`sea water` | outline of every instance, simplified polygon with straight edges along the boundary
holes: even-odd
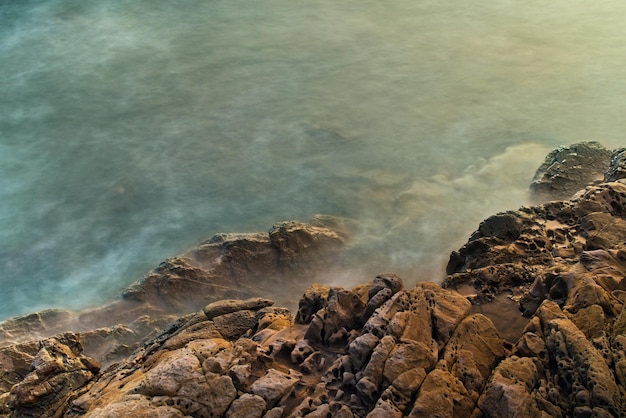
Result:
[[[484,217],[525,204],[527,186],[546,153],[555,146],[594,139],[611,148],[624,145],[626,77],[623,67],[626,50],[626,2],[485,0],[481,2],[416,0],[322,0],[299,2],[284,0],[115,0],[0,0],[0,318],[47,307],[80,308],[106,301],[168,257],[178,254],[218,232],[266,231],[276,220],[307,219],[318,212],[353,219],[361,226],[351,251],[364,257],[353,262],[366,267],[362,282],[381,272],[395,272],[407,280],[442,280],[448,254],[461,245]]]

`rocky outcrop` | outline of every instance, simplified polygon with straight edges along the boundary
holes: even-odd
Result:
[[[447,268],[448,276],[442,286],[460,291],[472,302],[472,312],[482,312],[491,318],[500,332],[513,347],[510,357],[498,365],[478,403],[479,408],[495,416],[625,416],[623,367],[624,349],[621,321],[626,301],[626,182],[622,179],[624,151],[619,149],[612,153],[608,170],[602,175],[607,182],[589,185],[579,184],[580,191],[569,200],[550,202],[494,215],[483,222],[462,248],[451,255]],[[590,144],[569,147],[569,151],[584,149]]]
[[[605,174],[611,163],[612,151],[607,149],[599,143],[594,141],[573,144],[567,147],[561,146],[548,154],[544,162],[537,171],[531,183],[530,188],[534,200],[539,202],[553,200],[569,199],[572,195],[588,185],[600,184],[604,180]]]
[[[106,364],[122,359],[140,347],[142,339],[157,332],[180,315],[198,310],[210,302],[225,299],[269,296],[293,308],[296,304],[290,298],[298,287],[302,289],[316,277],[329,269],[337,259],[350,238],[350,222],[340,218],[318,215],[308,223],[290,221],[278,223],[266,233],[236,234],[218,234],[185,254],[168,259],[145,277],[123,291],[121,299],[99,307],[79,312],[60,310],[47,310],[7,320],[0,324],[0,347],[47,338],[66,331],[76,332],[87,354]]]
[[[348,237],[345,227],[333,230],[323,226],[323,222],[333,221],[334,226],[340,226],[336,220],[319,217],[311,224],[296,222],[285,222],[277,224],[266,234],[218,234],[185,255],[169,259],[140,281],[123,292],[123,299],[165,306],[176,311],[199,308],[211,300],[236,297],[253,297],[265,294],[279,280],[286,291],[321,268],[330,266],[340,250],[346,243]]]
[[[467,416],[471,415],[488,377],[505,354],[505,347],[493,325],[484,315],[470,313],[470,303],[460,295],[431,283],[421,283],[409,290],[403,288],[401,280],[393,275],[381,275],[369,284],[352,289],[316,286],[306,295],[316,292],[320,298],[303,298],[300,302],[298,320],[294,322],[286,310],[243,301],[230,301],[208,306],[201,312],[180,321],[155,338],[131,358],[109,369],[84,393],[74,400],[66,415],[92,417],[114,416],[119,411],[142,410],[151,416],[293,416],[399,416],[422,416],[435,405],[440,409],[444,400],[450,413],[462,411]],[[231,320],[219,321],[220,317],[234,315],[253,319],[248,329],[235,336],[230,333]],[[440,387],[453,388],[456,392],[451,399]],[[375,310],[365,310],[372,303],[379,305]],[[234,312],[224,306],[242,308]],[[315,312],[311,316],[300,312]]]
[[[288,281],[327,262],[345,240],[345,235],[320,226],[282,223],[267,235],[217,236],[185,256],[171,259],[125,293],[125,299],[99,309],[114,316],[127,307],[133,321],[77,333],[67,333],[51,338],[0,347],[0,416],[131,417],[447,417],[626,417],[626,182],[623,178],[624,150],[611,154],[603,182],[589,185],[570,200],[550,202],[494,215],[483,222],[463,247],[451,255],[443,285],[423,281],[408,289],[399,277],[389,272],[353,289],[314,283],[304,292],[293,318],[290,309],[277,307],[259,287],[268,287],[268,276]],[[53,318],[74,318],[63,312],[47,312],[21,319],[42,334],[60,325]],[[196,307],[193,312],[178,318],[139,344],[139,337],[157,325],[151,318],[185,307]],[[101,371],[98,363],[84,354],[88,350],[111,359],[112,352],[124,358]],[[20,331],[19,320],[5,324],[5,336],[15,337]],[[83,313],[83,323],[98,324],[97,311]],[[585,144],[567,148],[571,151],[598,147]]]
[[[82,348],[76,335],[67,332],[61,336],[23,345],[0,349],[0,357],[2,361],[3,373],[0,388],[3,392],[0,396],[0,413],[16,417],[62,417],[66,409],[69,399],[94,379],[100,368],[99,363],[82,354]]]

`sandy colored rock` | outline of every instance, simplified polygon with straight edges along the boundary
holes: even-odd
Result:
[[[469,394],[461,382],[448,371],[441,369],[436,369],[428,374],[421,386],[413,407],[408,416],[412,418],[423,417],[470,417],[474,408],[474,403],[471,399]]]
[[[579,329],[567,317],[558,315],[558,306],[550,301],[545,301],[537,312],[542,324],[548,350],[556,363],[561,380],[564,384],[562,388],[573,408],[589,406],[601,410],[606,414],[617,415],[625,410],[624,400],[610,370],[603,357]]]
[[[503,360],[493,372],[482,395],[479,400],[478,405],[485,415],[496,418],[523,417],[541,417],[542,415],[535,402],[532,392],[538,381],[538,372],[533,360],[529,358],[520,358],[514,356]]]
[[[68,336],[63,342],[53,338],[43,341],[39,350],[32,360],[28,374],[19,382],[13,386],[7,399],[9,408],[13,416],[26,417],[35,417],[42,416],[57,417],[62,416],[67,402],[74,393],[95,378],[100,366],[96,361],[81,354],[82,349],[76,337]]]
[[[274,369],[269,369],[266,374],[251,385],[248,390],[253,394],[261,397],[267,404],[271,408],[284,397],[288,396],[293,390],[298,381],[298,375],[282,373]]]

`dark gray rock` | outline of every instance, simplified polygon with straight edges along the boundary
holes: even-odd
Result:
[[[533,199],[538,202],[567,199],[580,190],[589,185],[598,184],[604,180],[605,173],[611,164],[612,151],[607,149],[599,143],[594,141],[589,141],[560,147],[549,153],[544,162],[538,169],[531,183],[530,188]]]

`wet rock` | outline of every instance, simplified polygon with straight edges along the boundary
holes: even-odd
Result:
[[[61,332],[68,331],[65,323],[72,318],[73,314],[71,311],[55,309],[48,309],[37,312],[8,319],[0,323],[0,346],[16,344],[24,341],[24,337],[28,337],[31,340],[42,339]]]
[[[315,343],[324,343],[333,342],[338,343],[345,342],[348,332],[360,325],[359,322],[365,307],[359,295],[349,290],[337,287],[332,287],[329,291],[328,299],[325,307],[314,314],[305,336],[306,339]]]
[[[143,308],[164,318],[168,310],[185,302],[178,290],[187,281],[209,279],[208,283],[191,285],[199,311],[179,318],[145,340],[122,360],[96,375],[93,367],[91,380],[61,381],[58,374],[38,373],[40,380],[32,380],[30,366],[51,364],[38,342],[0,347],[0,363],[6,371],[0,382],[0,414],[20,416],[17,411],[40,411],[41,401],[30,404],[26,395],[18,403],[16,394],[43,394],[42,402],[57,402],[46,389],[63,382],[70,390],[53,413],[67,417],[142,416],[358,417],[407,416],[537,416],[626,416],[624,397],[626,390],[626,251],[624,227],[626,216],[626,183],[620,181],[591,185],[568,201],[556,201],[499,214],[485,220],[462,248],[451,256],[444,286],[422,282],[407,290],[397,276],[385,273],[354,289],[314,285],[301,298],[295,324],[288,309],[273,306],[256,291],[286,279],[286,288],[302,273],[334,256],[317,245],[328,238],[330,248],[347,238],[342,232],[327,235],[324,224],[280,223],[268,234],[219,235],[182,257],[170,260],[154,272],[164,283],[139,283],[137,299],[123,301],[114,306],[128,308],[133,319],[87,330],[80,337],[94,350],[110,338],[122,347],[154,325],[137,314]],[[110,305],[93,314],[83,314],[84,323],[95,324],[104,311],[114,317],[116,309]],[[23,385],[34,384],[34,391]]]
[[[184,255],[167,260],[147,276],[124,291],[124,299],[152,303],[178,310],[196,310],[210,302],[225,299],[257,297],[279,280],[283,288],[273,290],[276,296],[284,298],[296,283],[313,275],[319,269],[328,268],[348,239],[347,229],[337,232],[325,226],[334,223],[319,217],[314,225],[292,221],[275,224],[268,233],[234,234],[218,234]]]
[[[567,147],[560,147],[548,154],[544,162],[538,169],[531,183],[530,188],[536,200],[557,200],[570,198],[573,194],[587,186],[599,183],[604,179],[604,174],[611,164],[612,152],[597,142],[591,141],[574,144]]]

